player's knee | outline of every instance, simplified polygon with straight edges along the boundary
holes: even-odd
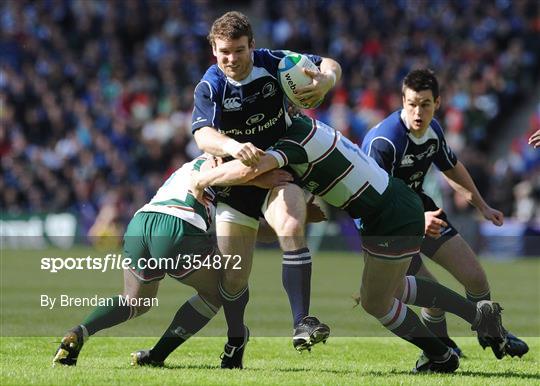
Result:
[[[152,307],[153,306],[149,305],[140,304],[136,306],[135,307],[136,311],[135,315],[138,316],[142,315],[149,311]],[[144,303],[144,301],[140,301],[139,303]],[[142,299],[145,300],[147,299]]]
[[[249,277],[248,275],[243,275],[240,271],[240,273],[236,272],[236,274],[225,274],[221,280],[221,284],[226,291],[230,294],[235,294],[242,290],[248,285],[248,281]]]
[[[374,296],[361,296],[361,302],[362,308],[368,313],[376,318],[380,318],[387,314],[390,307],[391,307],[391,303],[378,299]]]
[[[394,293],[394,297],[400,299],[402,298],[404,293],[407,286],[407,281],[406,276],[397,287]]]
[[[283,237],[292,237],[303,236],[304,234],[305,221],[296,217],[290,215],[286,215],[281,218],[279,223],[275,224],[275,228],[276,233],[280,239]]]

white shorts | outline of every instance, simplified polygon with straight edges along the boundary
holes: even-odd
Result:
[[[221,202],[218,202],[215,219],[216,223],[221,222],[228,222],[242,225],[253,229],[258,230],[259,226],[259,221],[252,217],[248,216],[226,204]]]

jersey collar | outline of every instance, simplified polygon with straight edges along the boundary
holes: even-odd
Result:
[[[433,138],[437,138],[435,133],[430,124],[422,137],[418,138],[414,136],[411,132],[409,128],[409,125],[406,119],[406,115],[404,109],[402,109],[400,113],[400,118],[407,130],[407,135],[410,140],[414,143],[419,145],[425,143],[428,139]]]
[[[226,78],[229,83],[237,87],[250,83],[253,79],[254,75],[254,70],[253,72],[254,66],[254,52],[252,52],[251,57],[252,68],[250,72],[247,77],[239,81],[233,79],[227,76],[219,66],[217,66],[219,70]]]

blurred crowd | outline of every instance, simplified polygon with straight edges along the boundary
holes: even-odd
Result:
[[[212,21],[224,10],[205,0],[134,0],[116,1],[64,0],[5,0],[0,3],[0,148],[2,176],[0,180],[0,210],[9,214],[68,211],[77,213],[84,232],[89,230],[102,209],[109,220],[123,225],[173,170],[199,153],[190,135],[193,89],[208,65],[214,62],[206,37]],[[540,71],[540,6],[537,0],[449,1],[396,0],[392,1],[267,1],[237,2],[252,19],[257,43],[265,42],[268,47],[315,53],[336,58],[343,67],[343,80],[320,108],[310,112],[360,142],[368,129],[401,104],[399,82],[412,67],[433,67],[441,82],[443,106],[439,116],[446,128],[450,143],[481,182],[482,192],[508,215],[520,215],[519,200],[538,194],[539,152],[527,147],[525,134],[513,143],[507,157],[497,163],[487,161],[498,123],[522,104],[538,82]],[[529,182],[530,187],[517,194],[509,183]],[[540,108],[531,119],[531,131],[540,125]]]

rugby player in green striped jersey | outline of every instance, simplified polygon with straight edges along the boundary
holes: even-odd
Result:
[[[419,251],[424,234],[424,220],[422,203],[416,194],[400,180],[392,178],[358,147],[339,132],[323,123],[299,115],[283,137],[263,155],[257,165],[245,166],[237,159],[210,170],[194,174],[191,191],[198,200],[205,202],[202,190],[209,186],[224,186],[244,183],[264,172],[288,165],[297,175],[301,186],[313,194],[319,196],[329,204],[344,210],[353,218],[362,218],[361,236],[365,262],[361,286],[361,304],[367,312],[378,319],[385,328],[422,349],[424,354],[417,362],[414,371],[453,372],[459,367],[459,357],[423,325],[418,317],[406,304],[421,306],[437,307],[455,314],[466,320],[478,334],[488,339],[497,357],[502,359],[506,338],[501,319],[501,307],[496,303],[486,301],[476,304],[441,285],[424,279],[405,276],[413,255]]]
[[[99,331],[117,325],[146,313],[155,302],[160,282],[166,274],[186,285],[193,287],[198,292],[180,307],[163,336],[151,350],[141,350],[132,354],[132,364],[161,366],[167,356],[190,337],[204,327],[217,312],[222,304],[218,291],[218,284],[225,261],[219,253],[215,240],[209,232],[214,214],[214,205],[201,205],[188,190],[192,171],[209,166],[215,166],[205,158],[199,157],[176,170],[163,184],[152,199],[135,213],[124,235],[124,258],[129,259],[128,268],[124,270],[124,290],[122,295],[106,298],[82,322],[71,329],[64,335],[53,359],[53,365],[73,366],[77,364],[78,355],[87,339]],[[249,184],[268,189],[291,180],[289,173],[282,171],[278,174],[267,174],[249,182]],[[211,188],[205,190],[205,195],[210,201],[216,196]],[[200,255],[199,264],[194,260]],[[205,264],[204,259],[209,259],[209,264]]]

